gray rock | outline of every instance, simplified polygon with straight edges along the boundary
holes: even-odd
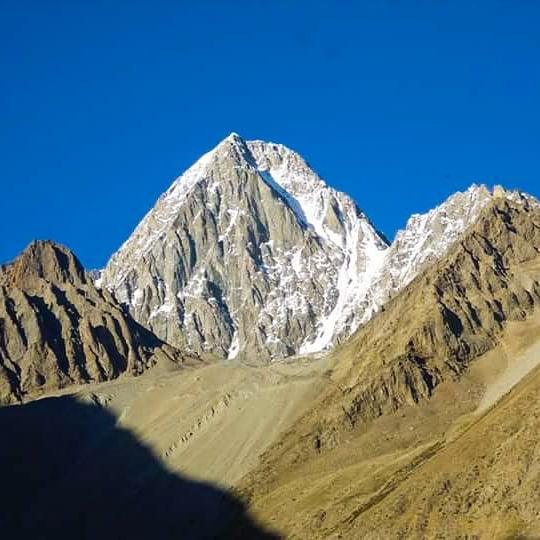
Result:
[[[211,353],[227,359],[241,355],[246,361],[256,363],[326,348],[336,335],[349,332],[357,326],[362,315],[357,296],[365,296],[365,285],[387,246],[366,217],[349,197],[328,187],[299,155],[281,145],[256,141],[246,142],[233,133],[175,181],[107,265],[102,276],[103,284],[127,305],[135,318],[169,343],[203,354]]]
[[[473,186],[464,193],[456,193],[438,207],[422,215],[414,214],[390,247],[351,198],[327,186],[298,154],[280,144],[244,140],[233,133],[198,161],[170,186],[120,249],[111,258],[98,281],[126,304],[133,317],[166,341],[201,355],[209,354],[259,363],[293,355],[320,352],[342,341],[373,316],[383,305],[411,282],[422,271],[441,258],[495,196],[512,199],[521,195],[497,188],[494,194],[484,186]]]

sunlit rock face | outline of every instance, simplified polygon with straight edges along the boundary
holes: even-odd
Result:
[[[245,141],[234,132],[201,158],[171,185],[109,262],[98,280],[126,305],[133,317],[167,342],[202,355],[207,353],[230,359],[238,357],[257,364],[294,355],[325,351],[352,333],[425,268],[442,256],[494,196],[486,187],[474,185],[464,193],[456,193],[438,207],[425,214],[412,216],[404,230],[398,233],[391,247],[350,197],[329,187],[298,154],[282,145],[259,141]]]
[[[245,141],[234,133],[198,161],[167,190],[108,264],[103,274],[103,285],[112,290],[119,300],[127,304],[134,317],[168,342],[187,347],[198,353],[212,353],[225,358],[244,357],[247,361],[262,362],[300,353],[324,350],[339,336],[348,334],[357,327],[369,311],[369,284],[388,246],[351,198],[328,187],[300,156],[284,146],[260,141]]]
[[[160,340],[131,317],[107,290],[98,290],[73,253],[65,247],[50,241],[35,241],[13,262],[0,267],[0,403],[10,403],[32,398],[42,393],[76,384],[107,381],[124,374],[138,375],[159,362],[179,364],[185,360],[182,354]]]

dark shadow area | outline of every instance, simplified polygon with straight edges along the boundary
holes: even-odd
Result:
[[[83,403],[69,396],[44,399],[24,405],[0,408],[0,536],[6,539],[100,539],[199,539],[222,538],[272,540],[280,537],[259,528],[247,515],[244,505],[225,491],[210,485],[185,479],[166,470],[162,463],[130,432],[116,426],[116,418],[97,404]]]
[[[442,313],[443,319],[447,326],[457,339],[462,335],[464,328],[462,323],[458,315],[444,304],[441,303],[442,309]]]

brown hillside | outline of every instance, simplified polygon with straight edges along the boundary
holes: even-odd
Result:
[[[111,380],[123,373],[136,375],[160,361],[177,364],[184,361],[183,356],[131,319],[108,292],[98,290],[87,276],[79,261],[68,249],[52,242],[37,241],[31,244],[14,262],[2,267],[0,271],[0,403],[10,403],[73,384]]]
[[[485,411],[537,364],[534,347],[538,332],[537,307],[540,301],[540,208],[525,198],[495,199],[443,259],[420,275],[347,343],[332,355],[330,381],[315,404],[264,454],[260,465],[241,482],[238,490],[259,517],[293,537],[306,538],[334,536],[343,538],[450,537],[487,529],[466,526],[469,515],[446,513],[448,535],[433,516],[444,503],[446,490],[436,497],[430,474],[425,473],[425,463],[444,463],[450,447],[461,448],[466,432],[482,454],[485,420],[476,421]],[[478,513],[486,520],[491,511],[500,520],[506,510],[484,495],[475,498]],[[498,494],[506,491],[505,472],[488,477],[487,468],[480,468],[478,482],[492,485]],[[514,408],[507,421],[532,438],[535,420],[516,417]],[[483,456],[496,454],[505,437],[497,429]],[[524,531],[532,522],[532,514],[518,511],[515,523]],[[455,487],[455,497],[467,497],[469,487]],[[474,453],[461,456],[474,469]],[[418,523],[422,519],[433,526],[422,529]],[[510,529],[501,527],[496,534],[505,535]],[[538,498],[525,504],[540,506]],[[517,451],[522,439],[513,440]],[[404,498],[397,500],[398,486]]]

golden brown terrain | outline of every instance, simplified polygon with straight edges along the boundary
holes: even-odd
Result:
[[[31,530],[40,530],[51,506],[76,485],[72,470],[80,471],[84,480],[114,476],[119,465],[124,474],[108,486],[91,486],[80,498],[88,506],[111,488],[113,493],[97,506],[108,517],[112,507],[120,509],[120,521],[94,514],[100,526],[88,524],[88,538],[114,530],[110,537],[154,531],[157,538],[178,538],[170,531],[183,531],[183,538],[273,538],[268,530],[287,538],[368,538],[540,538],[540,369],[540,209],[525,200],[495,200],[443,259],[422,273],[349,341],[327,356],[301,358],[260,367],[250,367],[230,361],[180,369],[160,362],[137,378],[122,373],[116,380],[59,391],[82,415],[103,415],[88,443],[72,426],[64,437],[80,446],[74,465],[63,474],[51,473],[39,481],[40,490],[5,484],[14,506],[19,496],[36,511],[19,516]],[[12,426],[9,412],[39,409],[36,418],[48,418],[59,400],[46,398],[27,405],[0,409],[0,426]],[[47,457],[32,440],[21,453],[15,444],[10,460],[16,464],[12,478],[29,475],[30,488],[37,477],[17,456]],[[71,502],[64,514],[81,511]],[[46,446],[65,441],[52,435]],[[145,518],[147,504],[155,509]]]
[[[532,539],[540,531],[536,515],[540,457],[536,433],[539,414],[540,372],[536,367],[540,359],[540,340],[530,342],[540,325],[540,316],[536,313],[527,320],[510,323],[497,348],[478,358],[460,380],[440,383],[430,400],[403,406],[349,433],[337,446],[327,450],[310,448],[300,459],[278,463],[269,475],[265,464],[271,461],[280,434],[315,403],[322,389],[329,384],[327,368],[332,358],[322,358],[314,364],[305,361],[256,368],[219,364],[167,374],[154,369],[137,378],[128,378],[81,389],[75,396],[81,403],[107,411],[115,420],[115,429],[126,430],[147,448],[167,472],[244,494],[250,489],[249,514],[265,529],[293,538],[457,538],[468,534],[472,538],[509,538],[527,532]],[[239,537],[252,537],[242,526],[236,532]]]
[[[114,382],[82,387],[72,396],[85,403],[97,403],[117,418],[117,426],[128,430],[150,448],[170,472],[178,472],[228,489],[258,463],[258,457],[279,434],[295,420],[316,397],[326,382],[324,375],[327,359],[298,361],[254,368],[219,362],[200,368],[171,371],[155,369],[138,378],[126,377]]]
[[[499,538],[540,534],[538,484],[538,460],[536,395],[540,390],[537,365],[540,361],[539,327],[540,275],[540,213],[537,206],[500,200],[487,207],[478,223],[464,235],[444,259],[424,272],[328,360],[333,374],[319,398],[263,456],[260,464],[244,478],[236,490],[249,504],[254,516],[292,538]]]
[[[540,339],[536,339],[540,325],[540,316],[536,314],[527,321],[511,323],[495,349],[477,359],[466,374],[457,381],[445,382],[439,385],[430,400],[404,405],[397,410],[362,425],[361,429],[351,431],[332,449],[306,449],[301,458],[283,459],[280,443],[263,457],[265,464],[246,478],[240,488],[251,500],[250,508],[256,518],[291,538],[512,538],[520,533],[532,539],[540,533],[538,486],[540,479],[540,445],[536,434],[538,426],[540,382]],[[307,443],[300,436],[296,442],[297,448]]]

